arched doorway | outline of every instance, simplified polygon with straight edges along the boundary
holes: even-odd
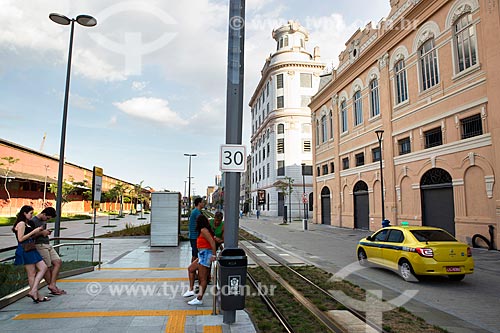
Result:
[[[358,229],[362,229],[369,230],[369,202],[368,187],[366,183],[362,181],[360,181],[355,184],[353,192],[354,196],[354,227]]]
[[[422,214],[422,225],[427,226],[432,226],[442,228],[455,236],[454,205],[452,179],[451,175],[446,171],[440,168],[434,168],[427,171],[422,177],[420,182]]]
[[[330,196],[330,192],[329,188],[325,186],[322,190],[321,193],[321,222],[322,224],[331,225],[331,215]]]

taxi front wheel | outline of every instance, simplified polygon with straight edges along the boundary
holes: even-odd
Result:
[[[418,280],[418,276],[415,274],[411,265],[406,259],[404,259],[400,261],[399,266],[399,271],[400,275],[405,281],[409,282],[413,281],[414,278]]]
[[[358,252],[358,261],[361,266],[366,266],[368,262],[366,253],[363,249],[359,249]]]

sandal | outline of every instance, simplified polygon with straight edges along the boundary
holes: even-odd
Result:
[[[34,303],[39,303],[39,300],[33,296],[29,294],[27,296],[31,298],[32,299]]]
[[[64,290],[58,288],[54,289],[48,288],[50,292],[51,295],[64,295],[68,293]]]
[[[42,299],[38,299],[36,303],[41,302],[46,302],[52,300],[48,297],[43,297]]]

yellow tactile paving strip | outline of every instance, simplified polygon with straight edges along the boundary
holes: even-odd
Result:
[[[106,271],[170,271],[185,270],[188,268],[176,267],[170,267],[166,268],[158,267],[142,267],[138,268],[122,267],[123,268],[115,267],[106,267],[98,269],[95,270]]]
[[[210,315],[212,310],[128,310],[126,311],[102,311],[96,312],[62,312],[42,313],[20,314],[13,318],[13,320],[24,320],[47,319],[75,318],[96,317],[116,317],[139,316],[169,316],[165,331],[167,333],[184,333],[185,331],[186,316],[195,316]],[[222,330],[220,326],[206,326],[204,329],[204,333],[222,333]]]
[[[80,283],[101,282],[105,283],[107,282],[111,283],[116,282],[162,282],[177,281],[175,282],[182,281],[189,281],[189,278],[104,278],[100,279],[67,279],[57,280],[58,283]]]
[[[40,313],[20,314],[13,318],[15,320],[50,319],[69,318],[98,317],[114,317],[137,316],[194,316],[209,315],[213,312],[210,310],[123,310],[121,311],[101,311],[79,312],[56,312]]]

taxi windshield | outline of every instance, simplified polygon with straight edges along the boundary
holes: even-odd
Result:
[[[415,237],[418,241],[422,242],[433,241],[457,241],[455,238],[446,232],[442,230],[411,230],[411,232]]]

